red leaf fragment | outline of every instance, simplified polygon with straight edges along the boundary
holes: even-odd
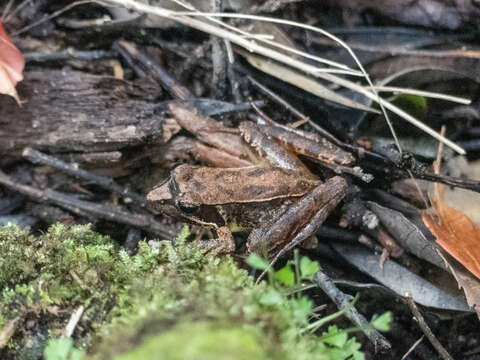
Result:
[[[24,58],[20,51],[16,48],[11,39],[4,31],[2,22],[0,20],[0,94],[5,94],[14,97],[20,105],[20,100],[16,91],[15,87],[17,83],[23,80]]]

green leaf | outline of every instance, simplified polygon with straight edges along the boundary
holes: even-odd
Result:
[[[308,319],[308,318],[312,312],[312,301],[307,297],[304,296],[296,300],[291,300],[293,307],[293,309],[294,317],[297,323],[306,324]]]
[[[428,112],[428,107],[427,100],[424,96],[409,94],[401,94],[396,96],[395,96],[392,102],[393,103],[411,115],[420,119],[421,120],[426,120]]]
[[[307,279],[312,280],[314,275],[319,271],[319,266],[318,262],[314,261],[312,261],[307,257],[305,256],[301,258],[300,263],[300,270],[302,279]]]
[[[371,325],[376,329],[382,331],[389,331],[390,329],[390,324],[392,320],[392,313],[390,312],[386,312],[380,316],[376,315],[372,316]]]
[[[323,333],[322,336],[326,338],[323,340],[328,344],[342,349],[347,342],[348,338],[348,334],[344,331],[340,331],[335,325],[332,325],[328,327],[328,331]]]
[[[324,342],[329,344],[330,346],[323,348],[323,353],[327,355],[329,360],[364,360],[364,356],[359,350],[362,346],[357,342],[355,336],[347,340],[348,335],[346,331],[340,330],[334,326],[330,326],[329,331],[331,334],[328,338],[323,340]],[[336,338],[337,342],[330,344],[331,340]]]
[[[349,358],[351,354],[349,351],[339,348],[335,348],[337,347],[333,348],[328,348],[326,352],[327,355],[329,360],[345,360]]]
[[[253,268],[260,270],[264,270],[268,268],[269,264],[267,260],[264,259],[258,255],[254,253],[250,254],[246,261],[248,265],[249,265]]]
[[[84,351],[74,348],[72,339],[63,337],[63,338],[49,340],[45,348],[44,352],[44,356],[46,360],[81,360],[84,356]]]
[[[353,355],[353,360],[365,360],[365,356],[362,352],[358,351],[354,351],[352,355]]]
[[[286,265],[286,266],[282,268],[275,273],[275,277],[282,283],[285,285],[290,286],[294,285],[295,281],[295,278],[294,273],[291,268],[290,265]]]
[[[284,299],[281,293],[276,290],[272,288],[269,288],[266,293],[261,296],[260,300],[259,300],[261,304],[266,305],[277,305],[283,303]]]

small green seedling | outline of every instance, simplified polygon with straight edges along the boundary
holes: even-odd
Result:
[[[295,251],[293,261],[288,261],[286,265],[277,271],[273,270],[267,260],[256,254],[251,254],[247,259],[247,263],[253,268],[263,271],[267,270],[269,275],[269,287],[260,299],[260,303],[266,306],[282,306],[293,314],[294,319],[299,326],[299,334],[307,332],[314,333],[323,326],[344,314],[350,307],[313,321],[309,321],[313,316],[313,301],[306,296],[301,296],[300,291],[304,283],[314,281],[315,274],[320,270],[319,263],[304,256],[299,258],[298,251]],[[359,331],[359,328],[340,329],[335,325],[329,325],[328,330],[323,332],[318,339],[318,352],[329,359],[336,360],[348,359],[363,360],[365,355],[360,351],[361,344],[357,342],[355,337],[349,337],[350,333]],[[387,312],[379,316],[375,315],[369,323],[378,331],[389,331],[392,318],[392,312]],[[358,299],[357,295],[349,306],[353,306]],[[287,294],[297,294],[293,298]]]

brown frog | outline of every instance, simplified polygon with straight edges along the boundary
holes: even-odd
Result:
[[[172,170],[170,178],[147,194],[147,206],[155,212],[164,213],[191,223],[213,227],[219,239],[206,242],[204,247],[227,253],[236,250],[228,225],[233,222],[240,226],[251,230],[247,240],[248,251],[268,255],[282,253],[314,234],[317,229],[347,193],[347,182],[341,176],[336,176],[323,183],[306,168],[295,155],[263,132],[259,126],[249,122],[243,122],[240,127],[241,138],[232,138],[242,146],[241,152],[248,155],[252,150],[259,156],[268,160],[267,164],[247,166],[235,168],[219,168],[200,166],[182,165]],[[200,134],[202,141],[208,134],[206,127],[200,128],[198,122],[191,122],[190,132],[195,125],[199,128],[193,132]],[[220,143],[225,137],[232,136],[232,132],[222,127],[223,137],[216,132],[213,143]],[[216,124],[210,122],[210,129]]]
[[[147,202],[150,209],[193,223],[213,227],[218,235],[218,239],[207,242],[205,247],[223,252],[233,252],[235,248],[228,225],[233,222],[244,228],[252,229],[247,241],[248,251],[263,254],[276,254],[291,242],[298,243],[311,236],[346,194],[347,184],[343,177],[336,176],[324,183],[304,176],[297,171],[278,167],[251,166],[240,168],[216,168],[186,165],[181,165],[173,170],[169,179],[147,195]]]

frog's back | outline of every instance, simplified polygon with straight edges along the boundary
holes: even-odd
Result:
[[[267,167],[255,166],[240,168],[222,168],[200,167],[185,165],[181,165],[173,171],[172,177],[178,189],[179,199],[182,203],[209,205],[240,203],[263,202],[277,199],[297,197],[303,196],[320,183],[320,181],[306,178],[297,171],[278,167]]]

